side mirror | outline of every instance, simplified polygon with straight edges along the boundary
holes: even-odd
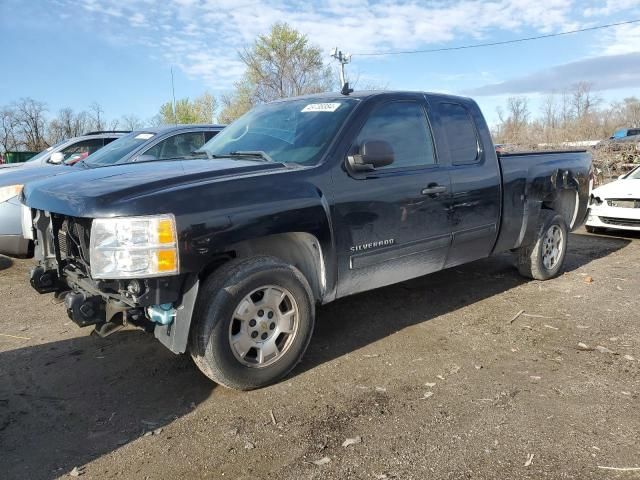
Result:
[[[140,155],[134,159],[134,162],[144,162],[155,161],[159,159],[155,156],[150,154],[144,154]]]
[[[59,164],[63,162],[64,158],[64,154],[61,152],[56,152],[52,153],[49,159],[49,163],[55,164]]]
[[[394,154],[393,149],[389,143],[385,141],[371,140],[373,141],[365,141],[360,147],[360,153],[355,155],[348,156],[348,162],[350,167],[357,172],[363,172],[372,171],[376,169],[390,165],[394,162]]]

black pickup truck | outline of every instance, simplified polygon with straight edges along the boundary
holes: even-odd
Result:
[[[68,315],[80,326],[92,325],[103,336],[129,324],[145,328],[175,353],[189,352],[203,373],[218,383],[238,389],[255,389],[283,378],[301,359],[313,333],[316,306],[345,296],[395,283],[506,251],[514,251],[521,274],[544,281],[561,272],[569,233],[585,219],[592,171],[590,154],[581,151],[496,155],[488,127],[476,103],[468,98],[411,92],[366,92],[349,95],[327,94],[287,99],[259,106],[235,122],[197,152],[181,160],[159,161],[92,169],[29,184],[23,189],[25,235],[35,237],[38,265],[31,271],[31,285],[38,291],[64,297]]]

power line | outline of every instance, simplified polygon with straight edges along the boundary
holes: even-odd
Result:
[[[395,55],[442,52],[486,47],[525,42],[541,39],[563,36],[578,33],[603,29],[624,25],[639,23],[640,19],[602,25],[544,35],[494,42],[459,46],[438,48],[432,49],[404,51],[374,52],[354,53],[353,56],[374,56]]]

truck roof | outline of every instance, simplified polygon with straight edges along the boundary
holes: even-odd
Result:
[[[305,95],[296,97],[284,98],[273,101],[272,103],[303,99],[316,99],[320,100],[341,99],[349,98],[361,100],[375,96],[396,95],[413,95],[411,94],[426,95],[432,97],[437,97],[445,99],[453,99],[469,101],[471,98],[467,97],[438,93],[419,91],[385,90],[364,90],[352,92],[348,95],[344,95],[338,92],[329,92]]]
[[[214,130],[219,130],[223,129],[226,125],[212,124],[181,124],[179,125],[163,126],[143,128],[136,129],[133,133],[147,133],[162,134],[177,131],[188,129],[201,128],[209,129]]]

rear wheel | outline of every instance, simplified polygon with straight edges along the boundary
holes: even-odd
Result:
[[[315,314],[311,290],[304,276],[294,267],[272,257],[256,257],[251,259],[232,261],[220,268],[206,280],[200,293],[195,313],[190,348],[192,358],[203,373],[216,382],[228,387],[243,390],[250,390],[276,382],[290,372],[301,359],[309,343],[313,330]]]
[[[564,219],[554,211],[543,209],[541,211],[536,240],[534,244],[518,249],[518,269],[521,274],[526,277],[539,280],[546,280],[556,277],[561,271],[566,254],[568,235],[568,230]]]

